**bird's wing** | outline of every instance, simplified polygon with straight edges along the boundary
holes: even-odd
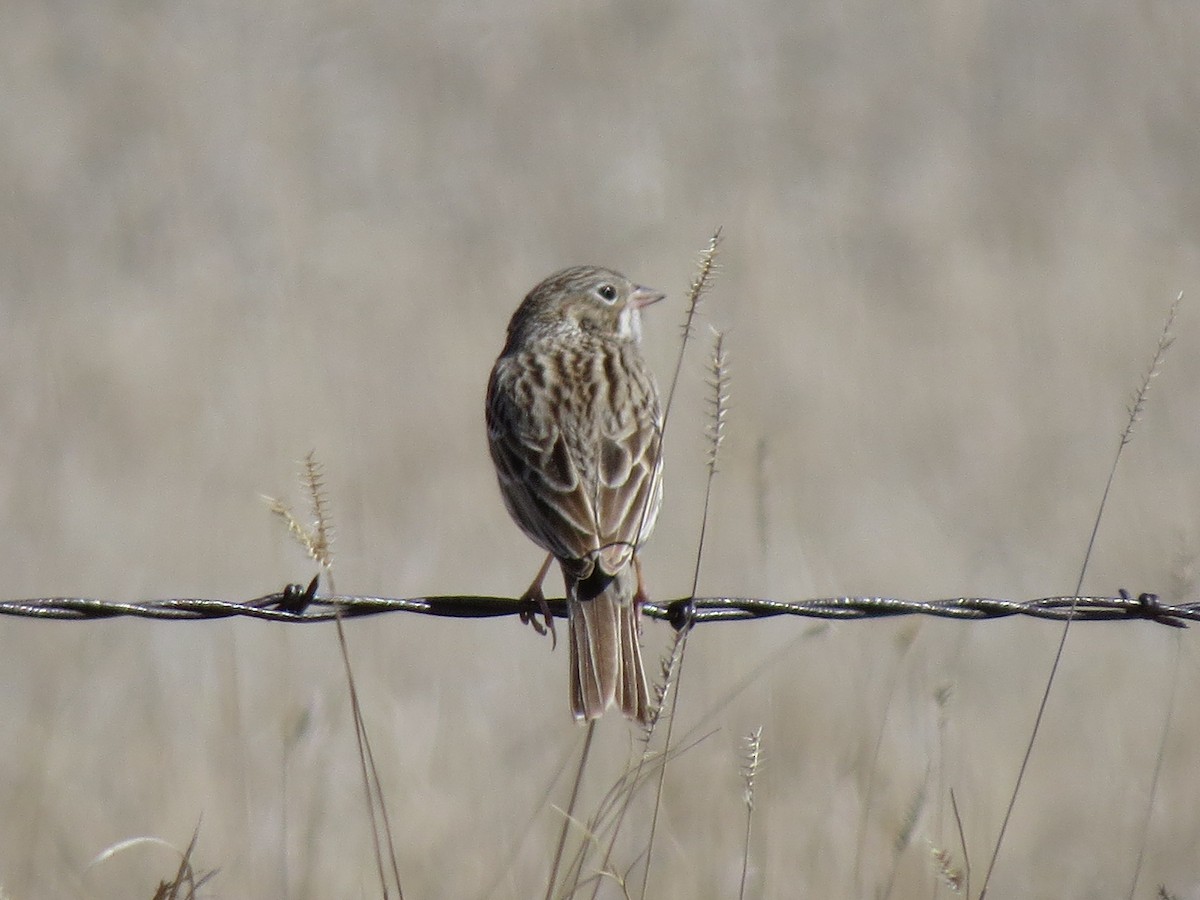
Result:
[[[656,400],[651,407],[635,409],[627,419],[601,434],[597,443],[597,474],[594,506],[598,510],[597,531],[601,567],[612,574],[628,562],[633,550],[647,538],[654,526],[661,497],[661,427]]]
[[[487,409],[489,443],[505,503],[513,518],[529,537],[560,560],[581,560],[579,578],[590,573],[592,560],[599,559],[602,569],[612,575],[629,561],[634,546],[644,540],[653,527],[661,494],[661,421],[652,381],[647,383],[650,403],[635,406],[617,399],[599,417],[591,410],[539,406],[549,401],[516,387],[520,372],[515,361],[499,362],[489,385]]]
[[[539,401],[517,402],[513,385],[514,375],[499,363],[489,385],[487,412],[489,445],[503,498],[512,518],[532,540],[561,560],[584,559],[600,548],[593,492],[587,490],[577,457],[555,417],[536,405]]]

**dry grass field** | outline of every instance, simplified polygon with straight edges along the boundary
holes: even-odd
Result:
[[[501,506],[482,430],[483,387],[513,307],[539,278],[569,263],[603,263],[671,294],[646,314],[646,357],[665,383],[675,362],[687,283],[714,227],[723,226],[722,268],[702,318],[727,331],[733,398],[701,571],[700,592],[791,599],[831,595],[1036,597],[1072,593],[1131,396],[1148,366],[1171,300],[1185,292],[1174,344],[1118,471],[1083,590],[1196,599],[1200,522],[1200,11],[1188,0],[678,3],[385,3],[7,0],[0,20],[0,597],[255,597],[315,571],[259,497],[302,499],[294,472],[311,448],[324,464],[336,528],[336,587],[363,595],[518,594],[541,559]],[[148,899],[179,863],[170,849],[143,844],[89,867],[105,847],[144,835],[185,847],[199,822],[194,865],[216,872],[201,897],[306,899],[380,896],[341,661],[333,627],[258,623],[46,622],[0,619],[0,897]],[[1062,628],[1042,621],[954,623],[914,618],[829,624],[779,618],[696,629],[681,678],[675,738],[692,749],[668,765],[649,898],[737,898],[743,858],[742,736],[762,726],[747,897],[945,898],[930,848],[962,858],[949,800],[957,797],[977,894]],[[394,825],[405,898],[541,898],[583,732],[567,714],[566,655],[512,620],[451,621],[395,613],[346,626],[359,690]],[[1196,632],[1135,623],[1076,625],[987,896],[1017,898],[1200,897],[1200,644]],[[666,444],[666,504],[643,558],[654,597],[690,592],[705,479],[706,326],[688,354]],[[639,745],[622,719],[601,721],[580,809],[587,814]],[[616,862],[631,867],[649,830],[650,805],[638,801],[623,828]],[[652,622],[643,637],[651,659],[669,644],[670,628]]]

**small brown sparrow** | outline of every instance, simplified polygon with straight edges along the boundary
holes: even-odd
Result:
[[[619,272],[583,265],[557,272],[528,293],[509,323],[507,341],[493,368],[487,391],[486,416],[489,444],[505,506],[523,532],[559,562],[564,578],[569,616],[571,709],[578,720],[594,720],[615,702],[627,717],[646,723],[650,715],[648,689],[639,644],[640,605],[646,598],[636,551],[654,528],[661,500],[661,413],[655,381],[640,355],[641,309],[663,298],[664,294],[632,283]],[[545,604],[541,584],[550,562],[549,555],[523,598]]]

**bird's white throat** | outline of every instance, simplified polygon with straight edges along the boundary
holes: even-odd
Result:
[[[618,334],[620,338],[636,342],[640,342],[642,335],[640,309],[627,306],[621,312],[618,318]]]

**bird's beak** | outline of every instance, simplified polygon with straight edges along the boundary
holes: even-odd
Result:
[[[650,305],[665,298],[666,294],[643,286],[636,286],[633,292],[631,293],[627,304],[629,308],[637,310]]]

